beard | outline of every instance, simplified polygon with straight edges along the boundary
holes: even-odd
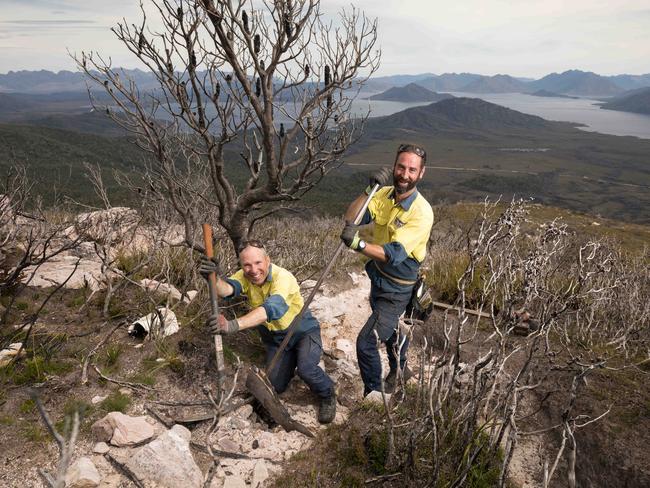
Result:
[[[408,192],[415,188],[417,184],[417,180],[413,181],[411,181],[405,185],[404,186],[400,185],[398,180],[394,175],[394,179],[393,183],[394,189],[397,194],[403,194]]]

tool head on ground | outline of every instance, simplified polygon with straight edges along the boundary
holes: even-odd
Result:
[[[308,428],[302,424],[294,420],[286,408],[279,399],[274,389],[264,371],[252,365],[246,380],[246,388],[262,405],[272,418],[288,432],[295,430],[309,437],[314,437],[314,433]]]

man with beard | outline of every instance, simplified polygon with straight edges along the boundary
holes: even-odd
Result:
[[[381,365],[377,341],[385,343],[388,357],[390,370],[385,380],[384,391],[388,393],[393,392],[399,371],[406,381],[412,374],[405,363],[409,337],[397,333],[398,320],[408,304],[418,276],[419,268],[425,257],[428,240],[433,223],[433,212],[431,206],[419,193],[416,186],[425,173],[426,153],[422,147],[410,144],[402,144],[398,148],[392,174],[392,186],[385,186],[390,180],[390,169],[384,168],[371,175],[368,189],[351,203],[345,214],[346,225],[340,237],[348,247],[370,258],[365,268],[371,282],[370,302],[372,313],[357,337],[357,358],[364,386],[364,397],[375,391],[381,391]],[[358,227],[351,222],[362,207],[371,189],[376,183],[381,186],[369,204],[361,225],[374,222],[372,242],[366,242],[359,237]],[[399,350],[399,362],[397,356]]]

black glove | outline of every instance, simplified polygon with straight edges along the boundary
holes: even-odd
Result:
[[[358,250],[358,246],[361,241],[359,234],[359,226],[352,223],[346,223],[346,224],[340,236],[341,239],[349,249]]]
[[[198,272],[202,275],[204,279],[208,280],[210,274],[214,272],[218,275],[220,275],[220,267],[218,261],[214,258],[208,258],[204,253],[201,256]]]
[[[223,314],[219,314],[217,315],[213,314],[207,319],[206,324],[210,331],[214,335],[220,335],[233,333],[239,331],[239,322],[235,319],[227,320]]]
[[[372,188],[376,184],[380,186],[387,186],[391,181],[393,177],[393,174],[390,168],[384,167],[375,171],[369,175],[369,187]]]

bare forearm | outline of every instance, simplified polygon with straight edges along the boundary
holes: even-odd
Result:
[[[366,246],[360,253],[374,260],[384,263],[388,260],[383,247],[379,245],[367,243]]]
[[[221,278],[217,276],[217,285],[216,289],[218,297],[228,297],[234,294],[234,290],[233,286]]]
[[[266,312],[264,308],[260,306],[252,310],[246,314],[238,318],[237,319],[240,329],[247,329],[258,325],[263,323],[267,321],[268,319]]]

